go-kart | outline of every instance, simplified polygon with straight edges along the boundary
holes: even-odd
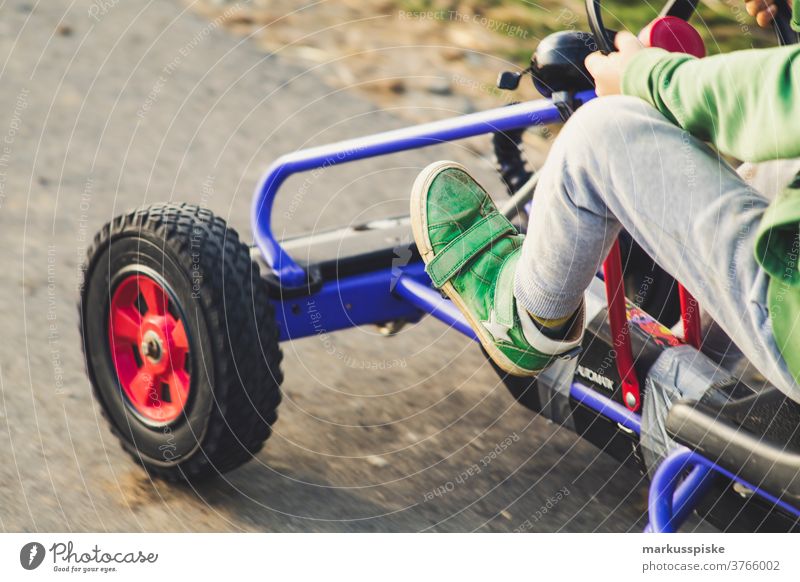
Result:
[[[409,218],[394,218],[278,242],[271,228],[272,206],[284,181],[294,174],[484,134],[493,134],[499,172],[511,194],[501,211],[524,224],[538,176],[529,170],[520,146],[522,133],[529,127],[563,122],[573,111],[596,96],[582,61],[592,50],[613,51],[613,33],[603,25],[600,0],[586,0],[591,32],[561,31],[542,40],[525,72],[501,73],[497,86],[512,91],[527,74],[545,98],[290,153],[276,160],[259,182],[252,205],[253,247],[241,242],[236,232],[208,210],[187,204],[157,204],[119,216],[99,231],[88,253],[80,306],[80,326],[88,375],[103,413],[124,448],[154,476],[170,480],[199,481],[245,464],[270,435],[281,398],[281,342],[376,323],[387,329],[430,315],[472,339],[475,335],[458,310],[432,287],[416,249],[409,244]],[[616,459],[650,476],[648,531],[674,532],[693,511],[723,530],[786,531],[800,528],[800,406],[742,366],[728,364],[729,349],[706,349],[711,333],[701,320],[698,303],[623,234],[587,293],[587,333],[581,354],[558,363],[533,380],[500,375],[512,394],[525,406],[568,427]],[[651,45],[703,55],[702,39],[688,23],[698,0],[671,0],[646,34]],[[775,23],[782,43],[796,42],[786,11],[781,10]],[[641,278],[648,278],[650,292],[633,296]]]

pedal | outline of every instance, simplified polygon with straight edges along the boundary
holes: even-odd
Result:
[[[308,271],[314,271],[322,282],[387,268],[402,268],[421,259],[412,238],[409,216],[388,219],[378,220],[348,227],[328,230],[286,239],[281,243],[284,249],[302,267]],[[270,271],[257,247],[252,247],[251,252],[252,259],[259,263],[264,274]]]

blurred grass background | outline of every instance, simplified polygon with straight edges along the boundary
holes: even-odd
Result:
[[[567,17],[580,29],[588,31],[584,2],[579,0],[431,0],[396,0],[397,10],[418,11],[453,10],[462,12],[466,10],[500,21],[519,26],[528,31],[533,38],[542,38],[548,34],[564,29]],[[762,30],[755,25],[754,19],[746,13],[743,0],[702,0],[692,22],[704,38],[709,54],[774,45],[776,35],[770,30]],[[626,29],[636,33],[657,16],[666,3],[665,1],[603,0],[604,20],[607,27],[618,30]],[[529,57],[531,48],[521,46],[505,56],[512,60],[522,60]]]
[[[369,0],[249,0],[184,0],[212,20],[220,19],[230,31],[253,38],[264,50],[291,59],[312,69],[333,88],[346,88],[367,97],[378,106],[416,123],[482,110],[514,101],[539,98],[533,84],[525,81],[514,94],[497,91],[495,84],[499,71],[526,69],[539,42],[551,33],[568,29],[589,31],[584,0]],[[709,54],[776,45],[777,38],[772,29],[760,29],[746,12],[744,0],[703,0],[691,21],[704,38]],[[609,28],[637,32],[661,12],[667,0],[603,0],[604,21]],[[543,144],[531,144],[535,150],[546,150]]]

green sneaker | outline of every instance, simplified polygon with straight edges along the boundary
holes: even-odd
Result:
[[[580,349],[584,327],[584,309],[583,304],[566,339],[558,340],[545,335],[526,312],[518,313],[514,296],[514,275],[524,238],[506,218],[500,214],[488,194],[468,173],[464,167],[454,162],[442,161],[430,165],[421,172],[414,184],[411,197],[411,219],[414,238],[432,282],[462,311],[487,353],[502,370],[516,376],[532,376],[546,368],[557,358],[574,356]]]

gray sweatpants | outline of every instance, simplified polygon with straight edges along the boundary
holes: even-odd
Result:
[[[731,338],[752,364],[781,391],[800,402],[800,392],[775,345],[766,306],[767,276],[754,259],[754,238],[762,215],[769,202],[766,195],[756,190],[713,151],[639,99],[619,96],[596,99],[579,109],[562,129],[541,172],[524,247],[516,275],[515,294],[519,304],[538,317],[556,319],[573,313],[621,229],[625,228],[650,256],[688,288],[703,308]],[[757,175],[759,184],[773,184],[776,190],[789,183],[794,172],[784,164],[768,164],[746,170]]]

